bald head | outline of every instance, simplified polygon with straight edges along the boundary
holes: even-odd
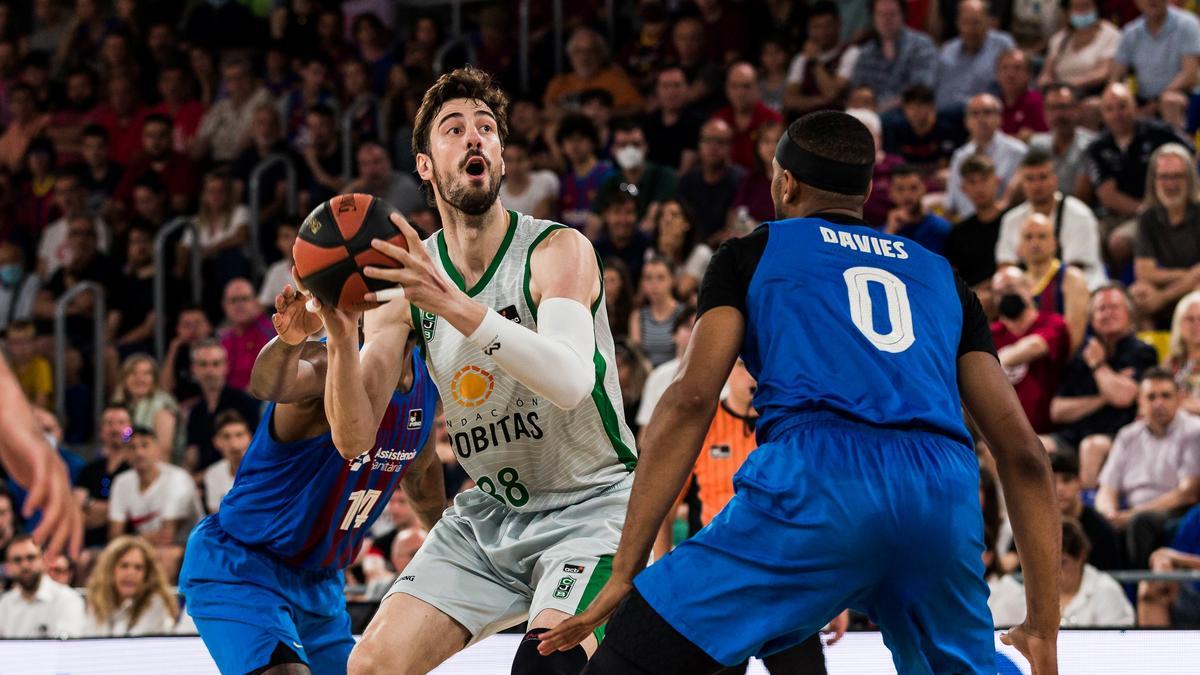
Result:
[[[1122,83],[1110,83],[1105,89],[1101,97],[1101,115],[1105,125],[1113,134],[1119,136],[1126,135],[1132,132],[1136,111],[1136,101],[1131,91]]]
[[[1041,266],[1053,259],[1056,255],[1057,249],[1057,244],[1053,222],[1048,216],[1038,213],[1034,213],[1025,219],[1020,228],[1020,236],[1017,253],[1019,258],[1029,266]]]
[[[396,534],[390,552],[390,558],[393,566],[398,574],[402,573],[404,569],[411,560],[426,538],[425,532],[418,528],[412,527]]]
[[[756,70],[751,64],[744,62],[739,62],[730,66],[727,73],[725,91],[731,106],[737,113],[749,113],[760,99]]]
[[[706,169],[715,170],[722,168],[731,162],[731,144],[734,136],[733,131],[729,124],[719,119],[711,118],[702,126],[700,135],[699,152],[701,162]]]
[[[982,47],[989,28],[989,18],[986,4],[981,0],[965,0],[959,4],[957,24],[963,47],[969,52],[976,52]]]
[[[1021,269],[1014,266],[1006,266],[997,271],[992,279],[992,290],[998,296],[1010,293],[1020,295],[1031,302],[1030,295],[1032,286],[1031,282]]]
[[[990,94],[985,93],[976,95],[970,98],[966,107],[966,125],[972,141],[976,143],[977,151],[984,151],[983,146],[990,144],[1001,123],[1001,103],[996,97]]]

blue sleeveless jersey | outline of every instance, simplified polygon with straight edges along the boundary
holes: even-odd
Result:
[[[265,550],[289,566],[305,569],[340,569],[351,563],[372,523],[382,513],[399,482],[428,439],[435,423],[438,393],[418,352],[414,350],[411,360],[414,376],[408,393],[395,392],[389,402],[372,449],[350,462],[342,457],[333,444],[331,433],[285,444],[274,439],[270,426],[276,404],[269,403],[236,475],[234,484],[223,500],[216,516],[222,529],[243,544]]]
[[[761,416],[757,427],[762,443],[811,412],[830,413],[880,427],[932,430],[969,444],[970,439],[962,418],[957,382],[957,359],[963,328],[962,302],[952,270],[945,259],[904,238],[887,235],[862,226],[837,224],[818,218],[797,218],[770,223],[766,245],[746,293],[746,331],[742,353],[748,370],[758,381],[753,404]]]

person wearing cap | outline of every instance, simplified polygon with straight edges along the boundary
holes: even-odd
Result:
[[[593,675],[713,673],[754,656],[777,654],[813,636],[848,606],[869,613],[885,634],[898,672],[994,672],[996,647],[981,554],[984,548],[978,464],[962,414],[965,406],[996,460],[1016,541],[1022,556],[1026,618],[1001,639],[1026,655],[1039,675],[1057,674],[1056,642],[1061,608],[1058,581],[1062,557],[1060,524],[1044,516],[1058,509],[1047,455],[997,360],[986,316],[976,298],[943,258],[910,240],[876,231],[862,220],[877,150],[870,130],[844,112],[822,111],[795,120],[776,146],[771,189],[777,219],[719,248],[699,289],[698,318],[677,374],[662,396],[645,432],[621,538],[608,581],[584,611],[540,635],[540,654],[572,649],[607,619],[605,638],[587,665]],[[733,497],[704,529],[643,571],[660,526],[691,472],[730,373],[739,355],[758,385],[753,398],[758,446],[738,471]]]

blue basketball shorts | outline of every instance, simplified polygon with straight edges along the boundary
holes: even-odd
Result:
[[[846,607],[865,612],[879,626],[899,673],[996,673],[994,637],[981,556],[984,548],[977,461],[969,445],[926,431],[880,429],[829,415],[817,415],[776,434],[752,453],[734,478],[736,495],[708,526],[637,576],[634,583],[648,602],[669,624],[720,663],[732,666],[751,656],[768,656],[810,637]]]
[[[178,583],[187,610],[221,673],[246,673],[266,666],[281,643],[298,655],[314,673],[345,673],[349,655],[355,644],[345,603],[342,572],[297,570],[261,551],[247,547],[223,532],[215,516],[210,516],[194,529],[189,539]]]

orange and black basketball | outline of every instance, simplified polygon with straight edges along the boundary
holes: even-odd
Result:
[[[407,249],[406,241],[389,216],[398,210],[384,201],[367,194],[356,193],[337,196],[317,206],[303,222],[293,249],[294,263],[300,283],[323,303],[351,311],[363,311],[375,305],[363,300],[364,294],[390,287],[391,283],[366,277],[362,271],[366,266],[395,267],[397,262],[371,247],[372,239],[382,239]]]

